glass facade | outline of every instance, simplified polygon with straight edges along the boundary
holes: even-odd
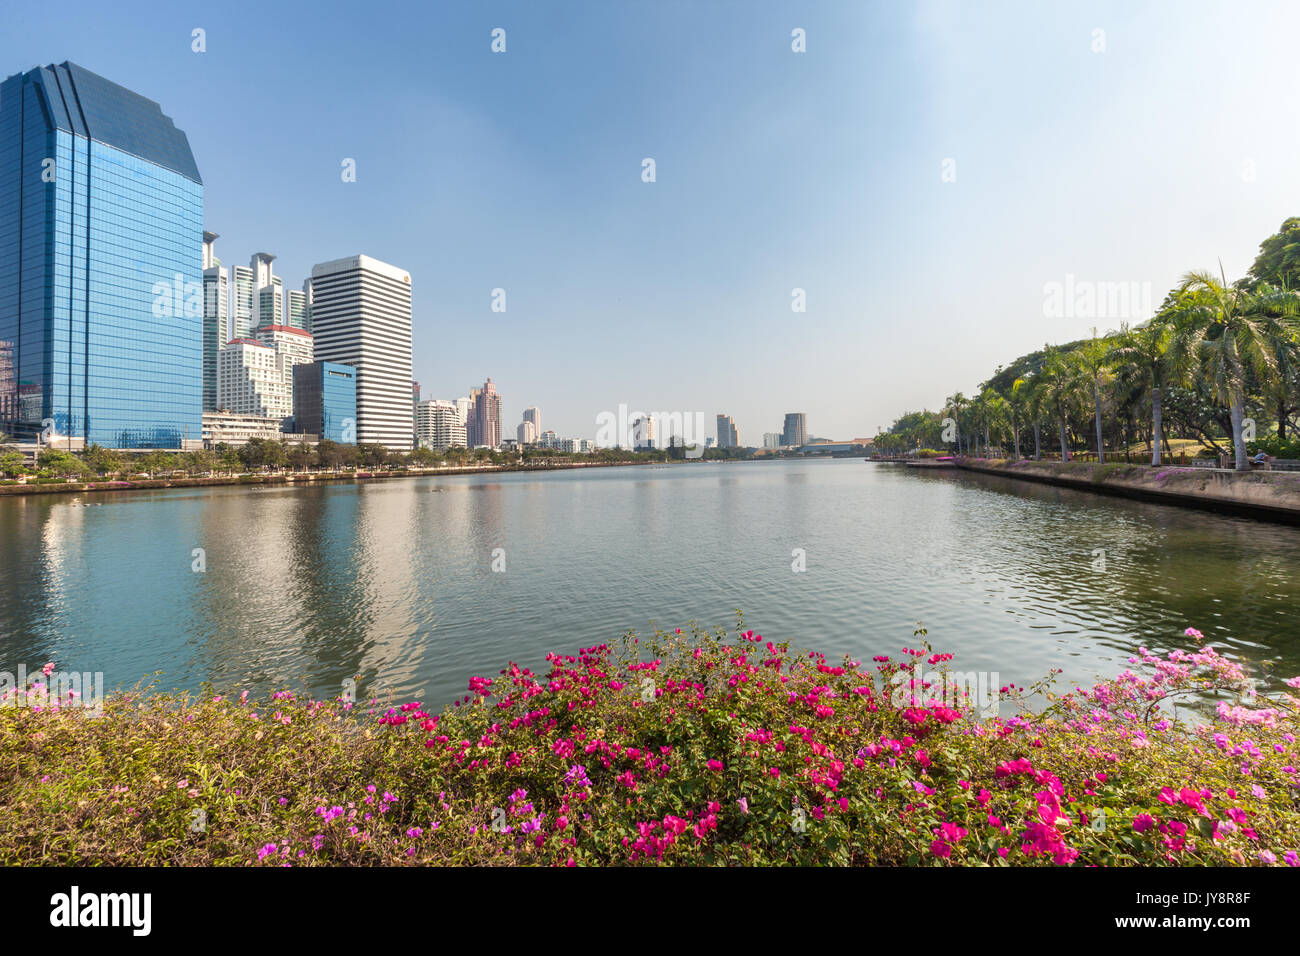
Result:
[[[203,188],[185,137],[154,103],[69,63],[11,76],[0,87],[0,390],[0,430],[25,439],[43,431],[47,437],[121,448],[177,448],[201,441],[203,289],[201,271]]]
[[[293,391],[294,413],[294,430],[343,444],[356,444],[356,368],[344,364],[322,361],[294,365]]]

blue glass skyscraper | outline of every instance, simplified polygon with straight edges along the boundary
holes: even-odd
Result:
[[[179,448],[201,442],[202,376],[202,275],[203,185],[187,140],[156,103],[73,64],[65,63],[10,76],[0,87],[0,430],[25,440],[41,432],[62,447],[94,443],[114,448]]]
[[[342,444],[355,444],[357,406],[356,369],[348,365],[323,361],[295,365],[293,371],[294,430]]]

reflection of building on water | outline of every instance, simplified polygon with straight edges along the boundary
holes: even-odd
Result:
[[[17,351],[14,338],[0,339],[0,432],[20,441],[33,441],[42,428],[43,390],[40,384],[28,381],[20,383],[18,378]]]
[[[223,686],[250,679],[278,685],[306,674],[315,692],[337,696],[344,680],[361,675],[361,693],[373,692],[380,683],[412,693],[421,687],[419,670],[428,609],[412,557],[421,547],[418,510],[423,498],[397,486],[331,486],[251,493],[221,493],[202,498],[190,535],[205,551],[207,573],[192,575],[197,620],[207,622],[195,654],[203,671]]]

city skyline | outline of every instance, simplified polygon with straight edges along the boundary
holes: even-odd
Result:
[[[1240,276],[1258,244],[1300,200],[1300,184],[1286,174],[1300,131],[1271,129],[1248,90],[1288,81],[1282,45],[1300,23],[1296,10],[1266,9],[1246,25],[1224,3],[1193,3],[1197,16],[1171,22],[1149,6],[1011,5],[986,13],[935,0],[906,10],[815,4],[800,12],[756,2],[740,20],[721,8],[697,8],[685,33],[647,10],[590,8],[578,22],[512,3],[494,11],[405,9],[403,34],[345,18],[306,16],[302,3],[257,12],[264,29],[236,38],[222,19],[208,24],[89,6],[14,8],[0,16],[0,57],[11,74],[41,62],[72,61],[156,100],[188,135],[205,177],[205,223],[230,250],[275,249],[283,276],[308,276],[312,264],[358,250],[402,264],[423,281],[414,303],[414,374],[430,394],[457,394],[467,368],[510,384],[502,421],[517,422],[524,401],[543,405],[557,433],[590,435],[597,414],[619,406],[729,412],[752,444],[791,407],[804,407],[829,437],[871,434],[907,409],[938,408],[954,382],[971,391],[992,367],[1020,353],[1138,320],[1192,262]],[[1134,304],[1117,310],[1051,310],[1052,289],[1077,283],[1135,288]],[[725,346],[736,360],[707,377],[667,361],[673,353],[712,355]],[[1160,235],[1116,234],[1112,211],[1123,208],[1145,221],[1176,223]],[[1271,130],[1201,150],[1191,129],[1232,123],[1234,130]],[[1239,57],[1251,67],[1211,84],[1198,66],[1207,55]],[[883,152],[849,115],[874,117],[893,131],[895,148]],[[390,65],[391,110],[372,110],[379,62]],[[658,361],[627,366],[648,332]],[[348,49],[331,72],[311,68],[320,54]],[[284,136],[290,118],[320,112],[326,117]],[[225,105],[261,100],[273,89],[270,109],[236,111]],[[491,29],[507,30],[507,52],[491,53]],[[1177,211],[1188,193],[1201,198],[1196,216]],[[792,29],[806,30],[806,53],[791,51]],[[790,311],[794,288],[805,290],[807,312]],[[642,159],[656,160],[656,182],[642,182]],[[593,71],[610,78],[607,92],[589,90]],[[492,312],[495,289],[505,290],[506,312]],[[816,95],[831,87],[843,91],[836,105]],[[341,179],[344,161],[355,161],[355,182]],[[580,377],[588,386],[577,396],[563,385]],[[194,52],[192,30],[203,29],[204,52]],[[253,75],[243,68],[251,56],[267,66]],[[529,340],[528,351],[503,348],[514,338]]]
[[[496,448],[503,445],[501,401],[490,377],[466,399],[421,403],[419,382],[411,382],[414,405],[409,438],[404,433],[396,395],[411,364],[411,276],[403,270],[364,255],[314,265],[302,291],[285,290],[270,252],[253,252],[248,266],[225,267],[216,251],[217,233],[201,228],[198,261],[201,283],[193,279],[185,229],[132,197],[103,162],[136,170],[136,180],[180,175],[196,184],[195,209],[201,209],[201,181],[184,132],[176,129],[157,103],[74,64],[66,63],[11,76],[3,104],[4,126],[14,157],[49,153],[58,158],[41,162],[39,184],[34,177],[37,164],[16,165],[5,192],[8,215],[56,189],[54,211],[15,231],[6,248],[14,295],[5,304],[6,346],[6,429],[30,432],[44,418],[59,433],[89,444],[99,439],[111,447],[194,446],[188,422],[163,421],[167,436],[143,435],[142,428],[159,409],[142,382],[105,405],[92,382],[124,380],[152,357],[149,351],[101,353],[97,343],[117,323],[143,318],[141,257],[149,247],[148,234],[159,225],[171,228],[168,249],[177,271],[172,284],[154,283],[151,294],[164,287],[167,308],[160,312],[155,294],[152,317],[173,320],[164,324],[179,355],[201,346],[201,361],[173,383],[185,386],[163,401],[175,410],[198,383],[206,434],[208,413],[278,422],[298,434],[295,366],[317,360],[309,308],[320,282],[319,324],[325,350],[313,373],[308,416],[315,423],[341,418],[337,397],[321,408],[322,376],[339,366],[323,359],[345,360],[356,369],[350,378],[357,441],[378,441],[397,451],[422,443],[441,448],[459,444]],[[58,237],[69,233],[88,262],[108,262],[99,243],[107,222],[120,232],[115,258],[136,255],[136,284],[110,301],[96,291],[104,276],[122,286],[122,269],[83,276],[58,264],[45,280],[22,256],[23,240],[61,247]],[[517,432],[517,445],[575,444],[540,428],[540,408],[529,405]],[[656,448],[656,421],[650,413],[638,413],[627,442],[635,448]],[[78,226],[79,195],[89,195],[90,227]],[[25,324],[39,322],[46,368]],[[82,163],[102,166],[93,188],[86,189]],[[139,321],[130,328],[159,342],[162,333]],[[737,447],[735,422],[727,418],[728,434],[719,447]],[[467,407],[460,432],[448,432],[463,402]],[[112,213],[114,202],[129,203],[134,219]],[[115,126],[112,110],[131,118],[134,126]],[[115,432],[103,426],[110,409],[116,414]],[[36,126],[25,119],[28,107],[44,121]],[[595,444],[579,435],[575,443],[581,450]],[[34,295],[43,283],[56,294]],[[72,312],[62,311],[65,293]],[[94,117],[93,129],[80,116]],[[667,413],[670,425],[681,414]]]

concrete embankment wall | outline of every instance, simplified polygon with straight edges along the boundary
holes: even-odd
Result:
[[[1153,467],[1144,465],[1042,462],[1000,462],[965,459],[954,464],[960,470],[1036,482],[1147,501],[1184,506],[1290,524],[1300,525],[1300,472],[1279,472],[1257,471],[1243,473],[1214,469],[1175,466]]]

